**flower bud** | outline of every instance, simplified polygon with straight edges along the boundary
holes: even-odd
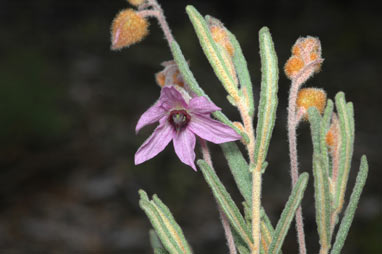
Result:
[[[304,66],[304,63],[300,56],[293,56],[289,58],[284,67],[284,69],[285,73],[288,78],[293,79],[300,71]]]
[[[307,112],[307,110],[311,107],[316,107],[321,114],[323,113],[326,103],[326,94],[324,90],[323,89],[311,88],[302,88],[298,93],[297,99],[296,101],[297,107],[304,110],[304,118],[306,121],[308,117]]]
[[[138,6],[142,4],[142,3],[146,1],[147,0],[128,0],[129,3],[134,6]]]
[[[303,37],[298,39],[292,48],[292,55],[285,65],[284,69],[286,74],[288,78],[292,79],[296,77],[298,73],[302,71],[305,66],[306,68],[310,64],[314,63],[310,72],[309,77],[312,73],[320,71],[322,59],[321,56],[321,45],[319,39],[309,36],[306,37]]]
[[[125,9],[118,14],[113,21],[111,29],[112,44],[111,49],[114,50],[118,50],[124,47],[127,47],[142,40],[148,33],[148,23],[146,19],[142,17],[138,14],[132,9]]]

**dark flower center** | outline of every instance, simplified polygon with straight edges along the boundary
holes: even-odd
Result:
[[[171,110],[169,117],[169,121],[176,131],[178,131],[187,126],[191,118],[191,116],[184,110],[173,110],[172,112]]]

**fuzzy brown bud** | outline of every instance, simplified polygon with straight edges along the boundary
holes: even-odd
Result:
[[[145,2],[147,0],[128,0],[129,3],[134,6],[138,6]]]
[[[142,17],[132,9],[125,9],[118,13],[112,23],[111,31],[112,43],[111,50],[118,50],[124,48],[122,47],[127,47],[142,40],[148,33],[148,23],[146,19]]]
[[[304,111],[304,118],[306,121],[308,117],[307,114],[307,110],[311,107],[316,107],[321,114],[323,113],[326,103],[326,94],[324,90],[323,89],[313,88],[302,88],[298,93],[297,99],[296,102],[298,108],[302,108]]]

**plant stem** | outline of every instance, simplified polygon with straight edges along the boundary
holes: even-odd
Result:
[[[252,174],[252,183],[253,181],[252,188],[252,235],[254,243],[254,248],[251,253],[256,254],[260,253],[260,242],[261,238],[260,225],[260,216],[261,198],[260,200],[261,194],[261,166],[259,171],[257,168],[253,169]]]
[[[218,206],[218,210],[223,227],[226,238],[229,251],[230,254],[237,254],[237,253],[232,233],[231,228],[229,224],[228,218],[226,216],[219,205]],[[203,158],[207,163],[213,169],[211,157],[206,141],[202,139],[198,139],[200,140],[201,149],[203,157]]]
[[[300,83],[295,80],[292,80],[292,83],[289,96],[288,115],[288,134],[291,170],[292,188],[294,187],[297,181],[299,173],[298,170],[297,151],[296,130],[297,126],[296,111],[296,103],[297,95]],[[306,250],[305,237],[303,224],[302,209],[300,205],[296,212],[296,228],[299,246],[299,254],[306,254]]]
[[[147,0],[147,4],[153,8],[152,10],[148,9],[144,9],[139,11],[138,13],[144,17],[154,17],[157,19],[160,26],[171,49],[171,44],[174,40],[174,38],[164,15],[164,13],[161,7],[156,0]]]
[[[261,169],[262,165],[256,165],[254,160],[255,140],[254,130],[252,120],[252,118],[249,113],[248,108],[242,101],[237,93],[233,97],[239,110],[244,126],[245,131],[249,138],[249,142],[246,146],[248,152],[249,160],[249,169],[252,173],[252,230],[253,248],[251,251],[252,254],[260,254],[260,243],[261,239],[260,226],[261,221],[260,220],[261,196]]]

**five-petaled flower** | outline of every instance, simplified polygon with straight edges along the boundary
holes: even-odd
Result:
[[[194,151],[196,139],[195,135],[205,140],[218,144],[238,140],[242,137],[232,129],[232,128],[218,121],[214,120],[210,117],[210,113],[217,111],[221,109],[211,102],[205,97],[202,96],[190,98],[180,92],[174,86],[166,86],[162,88],[159,100],[142,115],[137,123],[136,130],[137,134],[142,127],[159,121],[159,124],[152,134],[142,145],[135,154],[135,165],[139,164],[152,158],[162,151],[169,143],[172,139],[176,154],[183,163],[188,165],[197,171],[194,163],[195,157]]]

